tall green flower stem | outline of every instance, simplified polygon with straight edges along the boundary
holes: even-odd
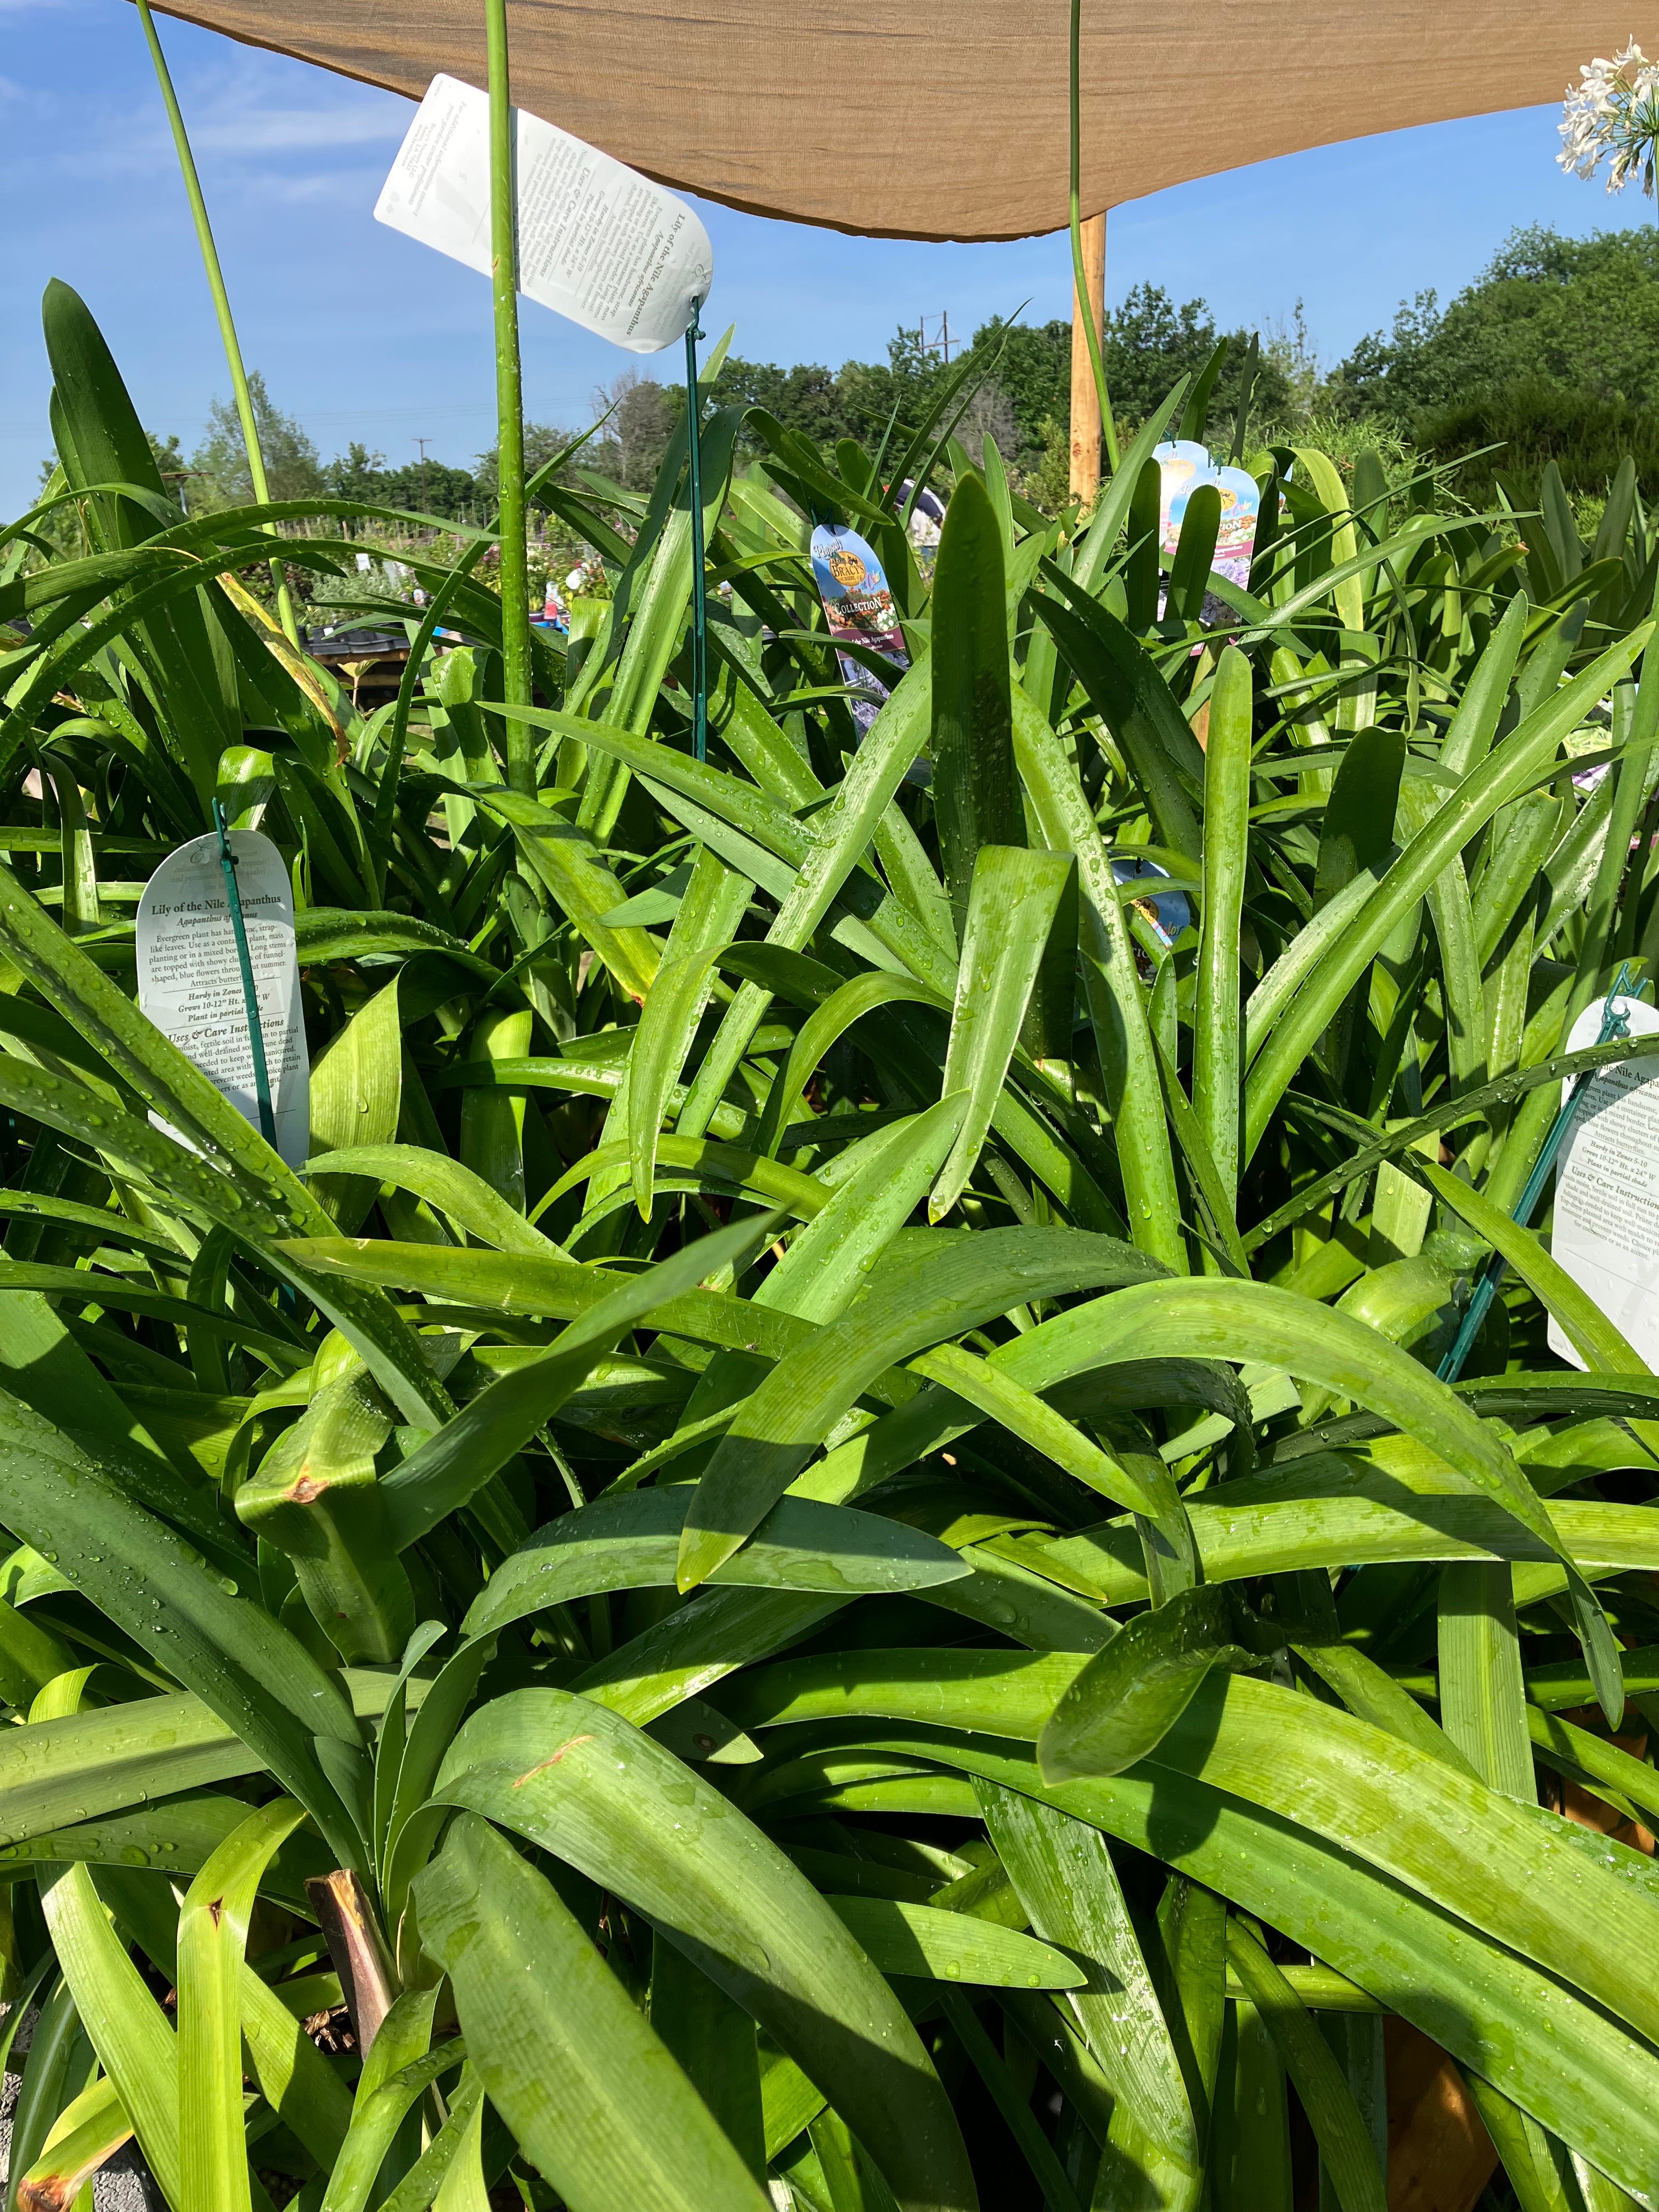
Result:
[[[1115,474],[1120,463],[1115,423],[1104,373],[1100,333],[1097,328],[1085,273],[1081,238],[1080,185],[1080,0],[1072,0],[1069,52],[1070,195],[1070,230],[1076,298],[1084,328],[1098,398],[1109,472]]]
[[[250,391],[222,272],[186,130],[147,0],[136,2],[169,122],[219,327],[246,453],[254,500],[259,505],[268,504],[270,494]],[[281,562],[273,559],[270,567],[280,623],[291,642],[299,643],[295,611]]]
[[[517,301],[516,174],[514,112],[511,104],[506,0],[485,0],[490,120],[492,270],[498,421],[498,518],[503,658],[503,704],[526,707],[532,703],[521,373]],[[511,787],[527,793],[534,789],[535,741],[529,725],[511,719],[507,724],[507,775]]]

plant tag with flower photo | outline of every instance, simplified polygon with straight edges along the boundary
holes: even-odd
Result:
[[[1211,478],[1219,492],[1221,513],[1212,570],[1241,588],[1248,587],[1258,522],[1261,493],[1256,480],[1241,467],[1229,466],[1216,471]]]
[[[657,352],[683,336],[713,282],[713,247],[696,213],[678,198],[603,152],[524,110],[515,110],[519,281],[523,295],[632,352]],[[441,73],[433,79],[374,210],[377,220],[487,276],[491,265],[489,101],[484,91]]]
[[[851,644],[878,654],[894,665],[894,681],[910,666],[897,614],[881,562],[870,545],[853,530],[819,523],[813,530],[811,547],[812,563],[830,634],[836,645]],[[866,734],[892,687],[853,654],[837,652],[844,681],[875,696],[852,699],[848,703],[860,734]]]
[[[1161,469],[1159,546],[1166,560],[1172,562],[1177,545],[1187,497],[1197,482],[1212,480],[1212,470],[1207,448],[1193,441],[1179,440],[1163,443],[1154,448],[1152,456]]]
[[[1653,1060],[1615,1062],[1598,1071],[1588,1085],[1558,1161],[1551,1249],[1554,1258],[1651,1367],[1659,1368],[1659,1070]],[[1562,1048],[1580,1051],[1595,1044],[1603,1015],[1599,1000],[1579,1016]],[[1635,1000],[1617,1001],[1635,1036],[1659,1031],[1659,1011]],[[1552,1349],[1581,1370],[1586,1363],[1552,1316],[1547,1338]]]
[[[137,908],[135,929],[140,1012],[178,1046],[253,1127],[259,1119],[240,968],[227,898],[217,834],[189,842],[167,857],[149,879]],[[309,1154],[309,1060],[301,1007],[292,891],[285,866],[276,846],[258,832],[234,829],[229,835],[261,1022],[277,1152],[291,1168],[301,1168]],[[182,1134],[153,1114],[150,1120],[183,1143]]]

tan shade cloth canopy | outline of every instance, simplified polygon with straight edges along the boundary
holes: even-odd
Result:
[[[802,0],[514,0],[509,10],[514,100],[656,179],[738,208],[863,234],[988,240],[1052,231],[1067,221],[1067,0],[890,0],[880,9]],[[1083,0],[1084,208],[1114,206],[1166,186],[1296,150],[1388,130],[1558,100],[1582,62],[1624,43],[1631,10],[1595,0]],[[168,13],[417,99],[436,71],[486,83],[483,0],[173,0]]]

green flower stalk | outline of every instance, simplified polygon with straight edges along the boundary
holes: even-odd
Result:
[[[270,493],[251,393],[222,268],[187,132],[147,0],[136,1],[168,118],[219,327],[246,453],[254,500],[260,506],[270,503]],[[289,641],[297,645],[300,640],[294,608],[281,562],[273,559],[270,567],[279,617]]]
[[[1104,371],[1100,332],[1097,330],[1085,275],[1081,240],[1080,181],[1080,0],[1073,0],[1070,28],[1070,228],[1075,291],[1098,396],[1109,471],[1115,474],[1120,463],[1115,423]]]
[[[498,419],[498,516],[505,705],[526,707],[532,704],[521,374],[517,302],[516,171],[505,0],[486,0],[490,118],[492,268]],[[534,738],[527,725],[512,720],[507,732],[508,781],[514,788],[529,793],[534,784]]]

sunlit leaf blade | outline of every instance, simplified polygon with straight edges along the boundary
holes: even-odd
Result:
[[[974,2206],[976,2195],[948,2101],[897,2002],[833,1914],[785,1857],[739,1812],[659,1746],[591,1700],[554,1691],[523,1691],[496,1700],[465,1725],[439,1775],[437,1796],[508,1825],[624,1895],[682,1946],[821,2084],[878,2164],[901,2206]]]

